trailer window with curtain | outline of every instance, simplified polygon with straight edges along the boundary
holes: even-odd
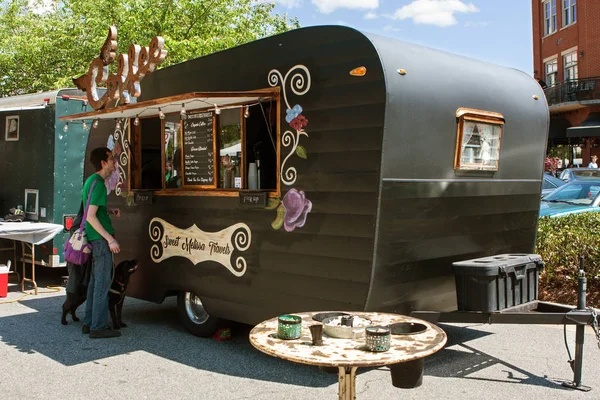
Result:
[[[487,111],[464,108],[457,109],[457,144],[455,154],[455,170],[477,170],[494,171],[498,170],[498,163],[500,155],[501,145],[502,130],[504,123],[504,117],[499,113]]]

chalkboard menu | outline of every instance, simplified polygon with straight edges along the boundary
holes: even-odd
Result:
[[[215,155],[214,150],[213,127],[213,112],[189,113],[187,119],[183,121],[183,141],[184,171],[184,186],[215,186],[214,173],[214,163]]]

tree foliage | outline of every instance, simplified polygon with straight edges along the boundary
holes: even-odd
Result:
[[[588,304],[596,307],[600,307],[600,243],[598,239],[598,228],[600,224],[600,212],[589,212],[585,213],[572,214],[562,217],[543,217],[539,219],[536,244],[536,253],[540,254],[546,266],[540,277],[540,299],[576,305],[577,300],[578,270],[581,256],[585,256],[585,269],[587,280],[588,297],[587,298]]]
[[[126,53],[130,44],[149,45],[152,37],[159,35],[165,39],[165,48],[169,53],[163,67],[242,44],[253,40],[299,27],[298,19],[273,13],[274,3],[243,0],[12,0],[0,0],[0,97],[74,86],[70,80],[86,72],[91,60],[97,57],[107,35],[109,26],[115,24],[118,34],[118,54]]]

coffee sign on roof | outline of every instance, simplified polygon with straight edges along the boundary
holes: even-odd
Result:
[[[158,65],[163,62],[168,53],[164,49],[164,39],[158,35],[152,39],[149,47],[143,47],[133,44],[129,46],[128,54],[119,54],[117,64],[117,73],[109,74],[109,65],[116,59],[117,43],[117,30],[115,26],[110,26],[107,38],[100,51],[100,56],[91,61],[87,73],[73,80],[74,84],[87,94],[88,102],[93,109],[113,108],[118,100],[120,105],[129,104],[132,97],[138,98],[141,94],[140,83],[144,76],[153,72]],[[106,91],[101,97],[97,91],[105,83]]]

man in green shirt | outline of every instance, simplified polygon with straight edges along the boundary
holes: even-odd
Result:
[[[88,241],[92,246],[92,271],[88,287],[84,321],[82,332],[90,335],[90,338],[106,338],[120,336],[120,332],[108,328],[108,294],[111,284],[113,269],[113,254],[120,253],[120,245],[114,237],[114,230],[109,215],[110,214],[120,217],[120,209],[107,209],[107,192],[104,182],[116,168],[116,163],[110,150],[104,146],[93,150],[90,154],[90,160],[96,171],[86,180],[82,192],[82,199],[84,207],[90,195],[89,204],[85,226]],[[93,182],[96,182],[91,193],[90,192]]]

